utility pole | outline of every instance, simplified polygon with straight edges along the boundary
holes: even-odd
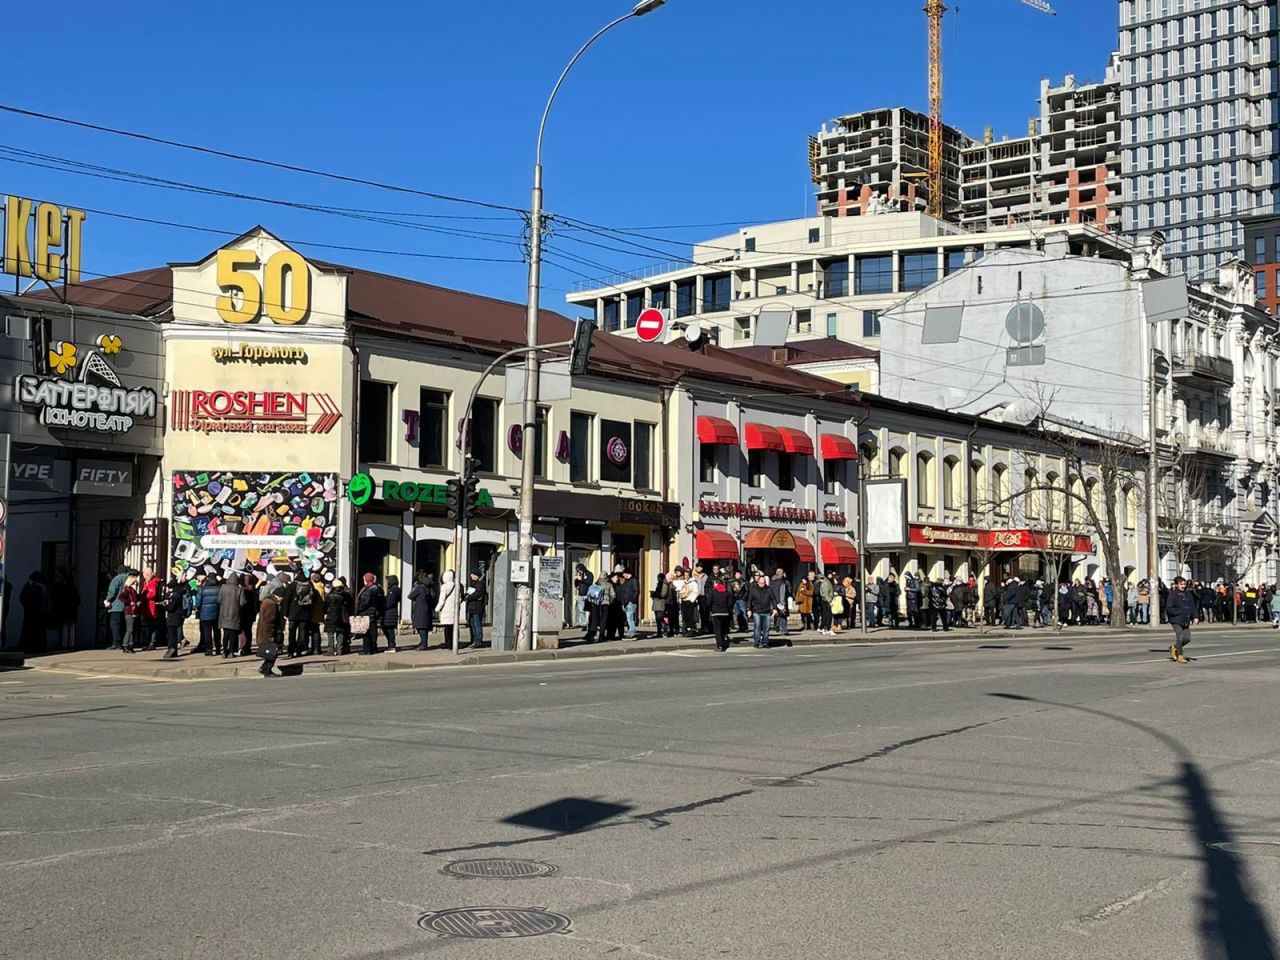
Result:
[[[1146,474],[1147,524],[1147,565],[1150,601],[1150,625],[1157,628],[1160,622],[1161,604],[1159,589],[1159,577],[1157,521],[1158,512],[1156,502],[1158,479],[1157,473],[1158,467],[1157,432],[1158,421],[1157,408],[1157,368],[1156,323],[1148,321],[1147,325],[1149,345],[1148,398],[1148,462]]]

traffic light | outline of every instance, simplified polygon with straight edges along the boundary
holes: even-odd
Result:
[[[463,491],[465,514],[466,518],[471,518],[475,516],[478,511],[479,485],[479,481],[477,477],[473,476],[469,476],[466,480],[463,486]]]
[[[462,484],[458,478],[452,478],[447,481],[446,506],[446,512],[448,520],[457,521],[463,518],[463,507]]]
[[[570,358],[570,375],[580,375],[585,374],[592,342],[592,336],[596,328],[594,320],[580,319],[577,323],[572,344]]]

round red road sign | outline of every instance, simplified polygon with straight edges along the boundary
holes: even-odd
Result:
[[[648,308],[641,312],[637,318],[636,329],[638,339],[644,342],[652,342],[659,339],[663,335],[666,325],[666,315],[663,310],[655,308]]]

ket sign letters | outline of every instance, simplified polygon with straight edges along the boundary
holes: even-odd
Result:
[[[83,225],[86,215],[83,211],[8,195],[4,203],[4,241],[3,272],[20,277],[35,277],[50,283],[63,279],[70,284],[80,283]]]

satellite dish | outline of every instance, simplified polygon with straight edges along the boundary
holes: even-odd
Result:
[[[1026,399],[1021,399],[1010,403],[1003,408],[1002,419],[1006,422],[1025,425],[1036,419],[1040,412],[1038,407],[1033,401]]]
[[[685,339],[690,346],[696,345],[702,337],[703,333],[699,323],[694,322],[687,325],[684,332]]]

